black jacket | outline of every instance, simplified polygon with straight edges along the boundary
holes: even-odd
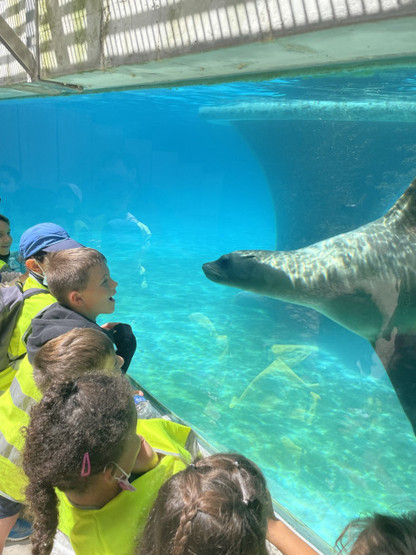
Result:
[[[33,364],[33,359],[37,350],[50,340],[60,336],[69,331],[75,328],[93,328],[107,334],[116,347],[116,353],[125,359],[122,370],[126,372],[136,348],[136,341],[130,325],[124,324],[118,324],[111,330],[105,330],[91,320],[74,311],[63,306],[58,303],[54,303],[39,313],[36,317],[32,319],[31,326],[26,335],[26,343],[29,362]]]

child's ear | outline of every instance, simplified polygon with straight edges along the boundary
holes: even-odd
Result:
[[[104,480],[109,484],[111,484],[113,482],[114,478],[113,479],[114,473],[114,467],[112,464],[108,464],[104,471],[103,470]]]
[[[38,274],[43,275],[43,271],[35,259],[31,258],[30,258],[25,261],[26,268],[31,271]]]
[[[77,307],[77,308],[81,307],[83,303],[83,299],[79,292],[77,291],[73,291],[69,293],[68,298],[69,302],[73,307]]]

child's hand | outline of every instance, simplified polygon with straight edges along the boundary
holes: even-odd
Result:
[[[110,322],[100,326],[105,330],[111,332],[110,337],[115,345],[116,347],[116,354],[121,356],[124,360],[122,367],[122,372],[126,373],[136,349],[136,339],[130,325],[118,322]]]
[[[112,329],[112,339],[116,347],[116,353],[121,356],[124,360],[122,367],[122,372],[125,373],[129,366],[136,349],[136,339],[134,335],[133,331],[130,325],[121,323],[113,323],[114,327]]]
[[[115,329],[113,328],[119,324],[119,322],[109,322],[102,325],[100,326],[104,329],[109,330]]]
[[[142,474],[150,470],[156,466],[159,462],[159,458],[157,454],[144,438],[144,437],[139,434],[141,441],[141,447],[132,470],[132,473],[137,474]]]

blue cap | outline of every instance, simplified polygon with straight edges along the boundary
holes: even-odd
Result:
[[[71,239],[68,233],[60,226],[50,222],[38,224],[28,229],[22,234],[19,245],[19,250],[23,259],[26,260],[40,251],[52,252],[82,247],[82,245]]]

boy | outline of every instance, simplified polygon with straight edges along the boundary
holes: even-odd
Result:
[[[108,323],[101,327],[94,323],[99,314],[111,314],[115,308],[115,296],[117,284],[110,276],[105,257],[94,249],[86,248],[58,252],[50,255],[45,266],[45,270],[49,289],[58,302],[49,307],[37,315],[32,321],[31,328],[28,332],[27,347],[29,362],[33,361],[34,352],[49,340],[76,327],[90,327],[93,322],[96,328],[107,333],[117,347],[117,354],[123,357],[124,361],[122,369],[126,373],[136,347],[136,342],[130,326],[126,324],[116,323]]]
[[[25,270],[24,265],[19,262],[19,253],[11,253],[10,249],[12,242],[10,227],[10,220],[5,216],[0,214],[0,282],[3,283],[9,282],[21,276],[21,275]]]
[[[61,227],[52,223],[41,223],[30,228],[22,234],[19,247],[21,257],[30,275],[24,280],[23,291],[33,288],[43,290],[47,292],[33,295],[24,301],[23,306],[13,332],[8,348],[8,354],[10,362],[8,367],[0,371],[0,395],[9,388],[21,360],[26,352],[26,346],[23,341],[23,337],[30,325],[31,320],[39,311],[55,302],[54,297],[48,293],[48,288],[44,281],[45,276],[42,267],[52,252],[73,248],[83,247],[78,243],[71,239],[66,231]]]

